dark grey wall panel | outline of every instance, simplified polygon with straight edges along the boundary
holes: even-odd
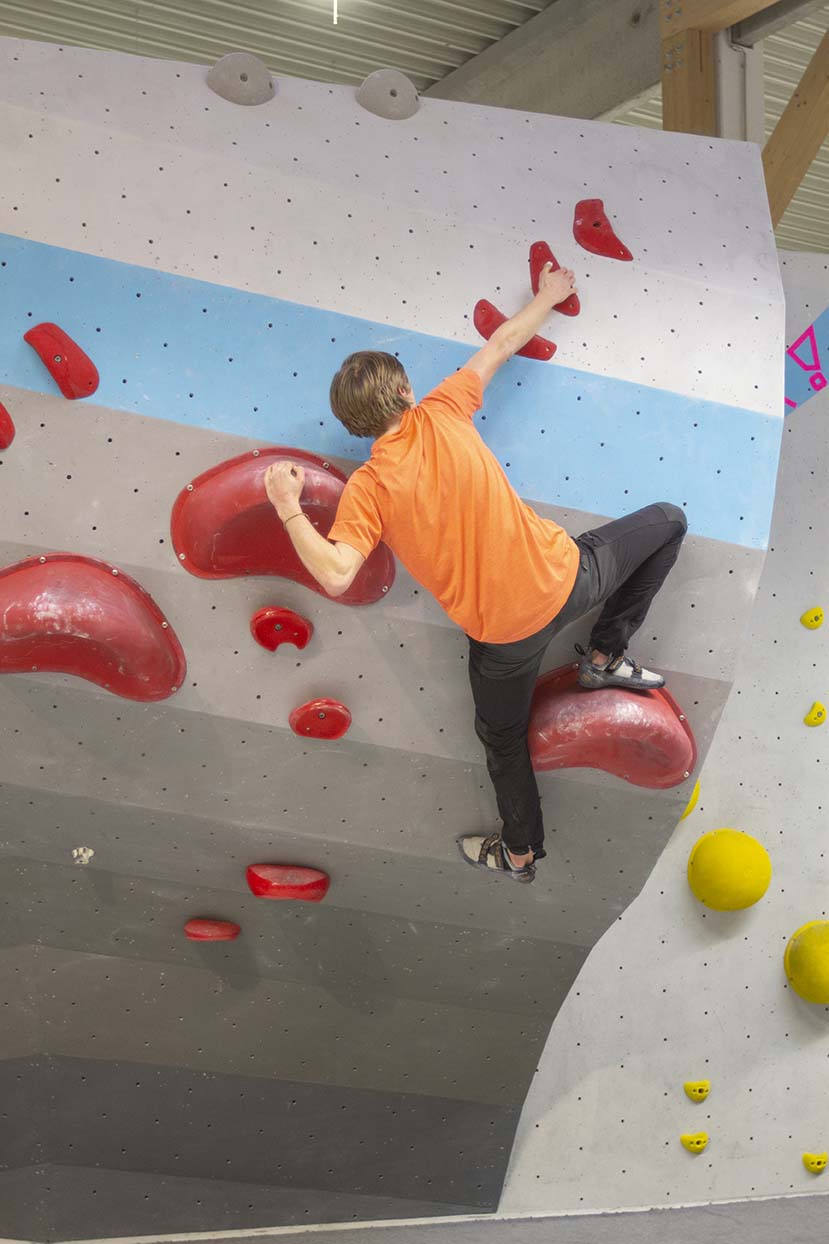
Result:
[[[2,1200],[2,1230],[19,1238],[50,1242],[83,1238],[93,1215],[99,1237],[147,1235],[162,1231],[192,1232],[204,1229],[224,1231],[267,1227],[275,1221],[291,1224],[376,1220],[469,1213],[468,1208],[434,1201],[343,1193],[319,1188],[281,1187],[214,1179],[193,1179],[174,1175],[49,1165],[40,1168],[0,1174],[0,1196]]]
[[[191,889],[167,880],[138,885],[127,877],[97,869],[22,860],[7,856],[0,874],[0,912],[18,893],[32,896],[28,905],[0,926],[1,944],[16,947],[32,942],[69,951],[204,971],[206,977],[242,990],[254,990],[258,981],[318,987],[347,1006],[364,1008],[384,997],[406,998],[435,1006],[473,1007],[525,1016],[552,1017],[588,952],[581,946],[390,917],[327,905],[263,903],[250,896],[201,888],[195,900]],[[243,926],[242,936],[233,943],[204,945],[186,940],[182,927],[185,917],[201,914],[231,917]],[[6,955],[8,966],[19,964],[14,955]]]
[[[338,1192],[495,1208],[518,1110],[449,1099],[245,1077],[218,1076],[191,1070],[44,1056],[40,1059],[0,1064],[6,1079],[29,1069],[49,1104],[43,1159],[63,1166],[91,1167],[276,1186],[313,1187]],[[13,1124],[24,1115],[15,1098]]]

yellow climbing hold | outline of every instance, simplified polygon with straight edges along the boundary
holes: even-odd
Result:
[[[695,784],[689,800],[683,813],[680,819],[680,821],[684,820],[694,809],[698,800],[700,792],[700,782],[698,778]]]
[[[808,610],[800,616],[800,621],[804,627],[813,630],[818,628],[822,625],[824,618],[823,608],[817,607]]]
[[[707,1133],[703,1132],[689,1134],[682,1134],[680,1138],[681,1142],[685,1149],[694,1154],[699,1154],[703,1152],[709,1143],[709,1137]]]
[[[811,727],[822,725],[826,719],[826,708],[822,703],[816,701],[804,718],[804,724]]]
[[[820,920],[805,924],[793,934],[786,948],[784,962],[787,978],[793,990],[806,1001],[818,1004],[829,1005],[829,920]]]
[[[688,863],[688,882],[696,898],[710,909],[721,911],[740,910],[751,906],[760,900],[768,889],[772,874],[771,859],[762,844],[750,835],[732,828],[723,828],[708,833],[698,840],[691,852]]]
[[[803,1163],[807,1170],[815,1174],[821,1174],[826,1168],[829,1161],[829,1156],[826,1152],[819,1154],[807,1153],[803,1153]]]
[[[711,1086],[708,1080],[685,1082],[684,1089],[687,1095],[691,1100],[698,1103],[706,1100],[709,1095]]]

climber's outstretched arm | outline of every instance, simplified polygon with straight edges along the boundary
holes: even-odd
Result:
[[[554,307],[575,291],[575,278],[572,271],[564,268],[552,272],[549,262],[543,269],[540,277],[538,294],[519,312],[498,328],[483,348],[476,353],[464,366],[478,374],[485,388],[502,364],[525,345],[537,332]]]

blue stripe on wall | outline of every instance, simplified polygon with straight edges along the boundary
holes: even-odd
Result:
[[[101,384],[92,402],[145,415],[358,460],[368,456],[369,442],[351,439],[330,413],[327,396],[330,379],[345,355],[359,348],[398,351],[419,396],[471,357],[474,347],[416,332],[0,234],[0,376],[8,385],[52,393],[54,385],[22,334],[43,319],[56,322],[90,354],[100,371]],[[684,505],[693,533],[746,546],[766,548],[772,510],[782,419],[568,368],[563,364],[513,359],[490,385],[478,427],[520,494],[533,500],[615,517],[657,499]]]
[[[785,362],[785,390],[787,411],[802,405],[826,386],[829,374],[829,307],[814,321],[787,351]]]

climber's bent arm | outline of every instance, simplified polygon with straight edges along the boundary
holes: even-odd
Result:
[[[295,517],[286,522],[285,526],[295,550],[304,566],[330,596],[339,597],[347,591],[365,561],[365,557],[351,546],[341,542],[333,543],[319,533],[305,514],[296,513]]]

